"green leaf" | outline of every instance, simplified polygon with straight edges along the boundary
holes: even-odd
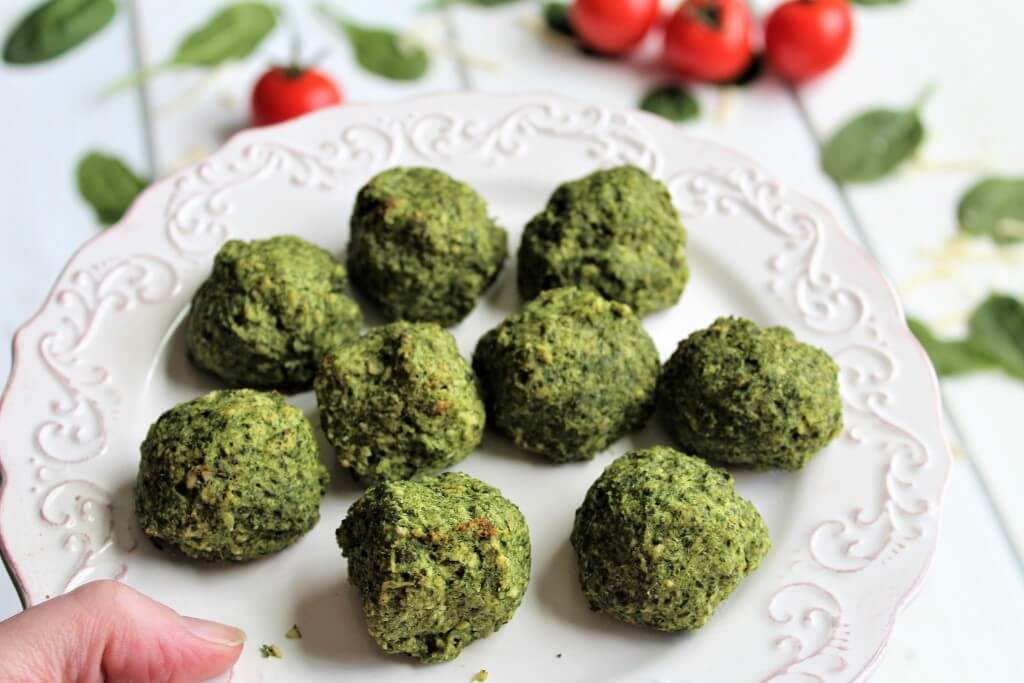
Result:
[[[861,114],[842,126],[824,146],[822,152],[822,166],[825,172],[838,182],[865,182],[879,179],[887,175],[912,156],[924,139],[924,128],[916,108],[905,111],[878,109]]]
[[[961,230],[971,234],[991,237],[997,244],[1009,244],[1024,240],[1024,178],[989,178],[981,181],[972,187],[961,199],[958,208],[958,219]]]
[[[319,5],[317,10],[344,31],[353,48],[356,60],[365,70],[391,80],[406,81],[416,80],[425,74],[430,64],[429,54],[421,45],[411,42],[388,29],[363,26],[351,21],[324,5]]]
[[[267,4],[258,2],[238,2],[222,9],[205,24],[188,35],[181,43],[171,61],[172,64],[211,67],[230,60],[242,59],[250,55],[275,28],[277,20],[275,8]]]
[[[939,339],[923,322],[908,318],[907,323],[913,333],[927,352],[939,376],[953,376],[993,368],[993,363],[978,353],[964,341]]]
[[[544,3],[542,10],[542,15],[546,26],[554,32],[570,37],[575,37],[575,31],[571,23],[568,3],[555,1]]]
[[[651,90],[641,99],[640,108],[644,110],[661,116],[669,120],[677,122],[685,121],[697,117],[700,112],[699,103],[687,89],[677,84],[665,84]]]
[[[78,163],[76,174],[79,192],[95,211],[98,221],[107,225],[117,223],[139,193],[146,187],[147,183],[139,177],[120,160],[115,157],[92,151]]]
[[[991,296],[977,308],[972,315],[968,325],[969,329],[967,343],[972,350],[1009,374],[1018,378],[1024,379],[1024,304],[1010,296],[996,294]]]
[[[113,0],[50,0],[38,6],[23,18],[9,35],[4,45],[3,60],[10,64],[33,64],[53,59],[71,50],[99,32],[110,23],[116,12],[116,7]]]
[[[112,82],[102,90],[102,95],[107,96],[145,81],[153,76],[178,66],[213,67],[230,60],[240,59],[250,56],[277,25],[277,13],[273,6],[259,2],[239,2],[224,7],[205,24],[191,32],[179,45],[173,57],[168,61],[151,65]]]

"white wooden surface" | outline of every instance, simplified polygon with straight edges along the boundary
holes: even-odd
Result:
[[[954,0],[909,0],[905,6],[859,10],[855,50],[840,70],[797,93],[768,78],[745,90],[698,89],[704,115],[685,129],[741,150],[832,209],[854,237],[868,247],[901,288],[910,311],[953,333],[967,310],[992,287],[1024,293],[1023,256],[994,258],[984,244],[953,244],[956,198],[982,168],[1024,173],[1024,138],[1019,125],[1024,96],[1019,88],[1019,37],[1024,29],[1024,4],[999,0],[977,0],[968,8]],[[136,66],[165,59],[182,35],[209,15],[213,4],[202,0],[134,0],[103,35],[68,58],[39,67],[16,69],[0,65],[0,136],[5,162],[0,173],[0,198],[6,230],[0,253],[0,339],[7,343],[17,326],[34,312],[71,251],[99,229],[73,191],[74,162],[89,148],[113,149],[146,174],[162,175],[208,152],[246,122],[246,91],[262,66],[289,57],[289,30],[278,31],[254,59],[210,73],[183,71],[165,76],[146,87],[103,102],[95,97],[102,84]],[[1015,493],[1024,483],[1023,385],[991,374],[949,381],[944,386],[958,458],[945,503],[944,530],[931,576],[898,623],[892,645],[872,680],[894,682],[1024,681],[1024,661],[1015,654],[1020,613],[1024,613],[1024,500]],[[664,78],[653,42],[628,64],[582,57],[570,43],[541,32],[533,2],[496,9],[460,7],[437,14],[416,11],[420,1],[345,0],[336,4],[354,18],[413,30],[440,51],[427,78],[411,84],[395,84],[359,71],[343,41],[300,0],[282,3],[308,54],[330,47],[323,67],[340,79],[349,101],[383,100],[436,90],[556,91],[598,102],[633,105],[647,86]],[[928,82],[938,86],[924,113],[931,133],[921,163],[888,182],[843,191],[817,170],[818,141],[846,117],[871,106],[909,104]],[[0,2],[0,28],[33,4],[30,0]],[[0,618],[20,608],[6,579],[0,579]],[[0,354],[0,378],[6,377],[10,360]]]

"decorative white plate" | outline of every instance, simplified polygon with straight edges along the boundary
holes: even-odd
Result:
[[[677,127],[640,112],[588,105],[551,96],[506,97],[459,94],[436,96],[389,105],[337,107],[286,125],[241,133],[213,156],[148,189],[120,224],[82,247],[62,274],[45,306],[16,336],[14,367],[0,412],[0,455],[5,472],[0,521],[4,557],[27,604],[35,604],[93,579],[116,577],[185,613],[226,621],[246,629],[250,641],[233,677],[239,681],[466,681],[483,667],[495,683],[722,683],[862,680],[880,658],[896,616],[926,573],[936,540],[941,495],[951,462],[941,431],[937,386],[932,368],[909,332],[891,287],[865,254],[843,236],[829,213],[768,176],[741,155],[680,133]],[[761,568],[744,581],[701,632],[671,636],[631,627],[589,611],[579,590],[568,539],[575,510],[588,486],[615,456],[631,448],[669,442],[655,423],[586,464],[552,466],[493,435],[458,468],[497,485],[522,508],[531,526],[534,552],[532,583],[517,616],[494,636],[471,646],[454,663],[425,666],[379,652],[365,631],[357,597],[334,541],[334,530],[359,491],[322,448],[333,477],[318,526],[292,548],[267,559],[240,566],[209,566],[163,555],[140,535],[131,509],[139,446],[148,426],[163,410],[217,386],[185,361],[182,327],[189,302],[223,240],[294,233],[342,254],[355,192],[374,173],[396,164],[434,166],[470,183],[485,196],[516,251],[522,226],[559,183],[603,166],[636,163],[667,183],[689,231],[692,279],[679,305],[644,319],[664,359],[687,333],[723,314],[743,314],[763,324],[787,324],[802,339],[827,349],[841,365],[846,431],[800,473],[737,473],[738,487],[763,512],[775,544]],[[470,355],[479,336],[519,306],[512,261],[469,318],[453,329],[463,354]],[[292,398],[316,425],[315,401],[306,393]],[[284,660],[259,658],[260,643],[278,643]],[[302,626],[302,640],[284,639],[293,622]]]

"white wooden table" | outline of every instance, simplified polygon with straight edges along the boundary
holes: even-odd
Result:
[[[1024,252],[994,260],[982,244],[951,250],[957,197],[982,170],[1024,175],[1024,91],[1020,87],[1020,36],[1024,34],[1024,3],[1001,0],[908,0],[904,6],[858,9],[858,33],[852,54],[838,71],[796,93],[768,78],[745,90],[698,89],[704,116],[684,129],[738,148],[801,190],[830,206],[852,235],[872,252],[900,289],[909,311],[947,332],[957,332],[971,306],[992,288],[1024,295]],[[203,0],[125,2],[113,26],[68,58],[33,68],[0,67],[0,203],[4,232],[0,256],[0,341],[9,342],[17,326],[34,313],[71,252],[100,229],[74,190],[73,166],[92,147],[114,151],[146,174],[159,177],[215,148],[246,121],[246,93],[256,73],[271,61],[288,58],[289,31],[278,30],[254,59],[209,74],[182,70],[115,98],[100,101],[97,91],[116,76],[167,57],[184,33],[207,17],[213,4]],[[1017,653],[1020,616],[1024,611],[1024,497],[1016,493],[1024,483],[1024,385],[991,373],[945,382],[949,434],[958,455],[944,506],[943,532],[931,576],[898,623],[891,646],[873,681],[946,683],[1024,681],[1024,659]],[[438,13],[416,11],[421,0],[344,0],[343,7],[352,17],[413,30],[438,51],[429,76],[412,84],[391,83],[357,69],[345,44],[299,0],[281,3],[309,53],[326,46],[332,51],[322,66],[340,80],[350,101],[386,100],[434,90],[555,91],[602,103],[631,105],[662,75],[648,63],[658,49],[653,44],[630,65],[584,57],[568,43],[543,34],[532,1],[494,9],[459,7]],[[922,163],[881,184],[844,189],[834,185],[817,167],[819,141],[841,121],[863,109],[880,105],[907,106],[929,82],[937,88],[924,113],[930,133]],[[0,2],[0,27],[7,26],[33,4],[31,0]],[[11,585],[0,577],[0,619],[21,609]],[[0,355],[0,379],[8,375],[9,358]]]

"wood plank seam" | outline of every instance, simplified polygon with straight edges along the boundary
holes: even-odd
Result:
[[[139,102],[142,119],[143,143],[146,159],[148,177],[155,179],[157,174],[151,104],[147,87],[144,82],[133,86]],[[132,62],[135,70],[141,70],[145,65],[145,56],[142,47],[142,36],[138,0],[132,0],[126,7],[128,15],[128,26],[131,39]]]

